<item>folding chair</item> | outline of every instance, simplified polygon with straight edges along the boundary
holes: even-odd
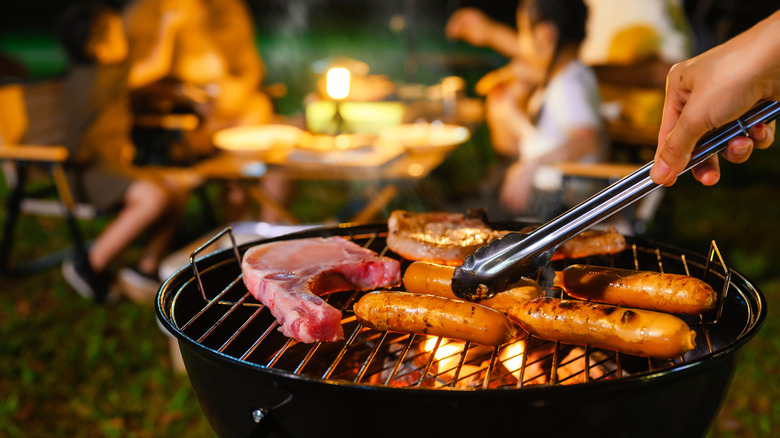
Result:
[[[65,173],[65,165],[69,152],[64,146],[54,145],[29,144],[23,141],[36,135],[27,136],[32,127],[42,133],[38,138],[55,138],[60,135],[58,122],[53,119],[63,114],[57,107],[61,105],[60,86],[55,80],[40,83],[0,85],[0,159],[2,171],[9,194],[6,204],[2,238],[0,242],[0,274],[23,274],[35,272],[59,263],[71,250],[75,258],[86,259],[87,255],[84,237],[79,226],[78,219],[94,219],[100,214],[90,205],[76,203]],[[72,248],[50,254],[17,266],[11,267],[10,259],[17,225],[21,214],[27,214],[64,217],[72,242]],[[46,184],[32,184],[41,175],[47,176]],[[34,111],[28,107],[28,102],[33,102]],[[32,90],[33,97],[27,94]]]

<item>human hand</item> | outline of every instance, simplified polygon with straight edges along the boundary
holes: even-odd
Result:
[[[531,198],[533,177],[536,167],[534,164],[521,161],[517,161],[508,168],[501,188],[500,199],[501,204],[508,210],[514,213],[521,213],[527,208]]]
[[[490,32],[492,20],[484,13],[477,8],[467,7],[456,10],[448,21],[445,28],[445,34],[447,38],[454,40],[463,40],[473,45],[482,47],[487,45],[489,40],[488,33]]]
[[[535,85],[541,81],[541,78],[535,70],[522,61],[514,60],[508,64],[497,69],[491,71],[486,74],[479,80],[475,86],[475,92],[480,95],[487,96],[497,87],[506,86],[513,84],[521,87],[526,90],[526,95],[529,95]]]
[[[506,67],[487,74],[478,84],[485,82],[490,82],[487,88],[484,107],[485,111],[485,121],[489,129],[491,144],[495,152],[505,157],[516,157],[518,153],[518,141],[523,137],[523,133],[534,125],[526,111],[527,104],[534,89],[534,84],[527,81],[520,80]],[[511,72],[508,76],[502,77],[504,72]]]
[[[670,71],[667,78],[666,96],[655,159],[650,175],[654,182],[671,186],[689,162],[696,142],[709,131],[736,119],[762,99],[780,100],[780,56],[775,55],[780,52],[780,11],[776,13],[739,36],[698,56],[675,65]],[[754,148],[762,149],[771,145],[774,140],[776,126],[774,122],[766,125],[760,124],[750,128],[750,137],[739,136],[731,140],[722,155],[726,160],[741,164],[749,158]],[[705,185],[715,184],[720,178],[718,160],[716,156],[693,169],[694,177]]]

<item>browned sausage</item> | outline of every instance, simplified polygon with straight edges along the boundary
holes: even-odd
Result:
[[[514,326],[504,314],[498,311],[475,303],[462,300],[429,295],[390,291],[376,291],[364,295],[353,307],[357,320],[362,324],[378,330],[386,330],[439,336],[487,345],[501,345],[514,338],[517,332]]]
[[[636,355],[667,359],[678,357],[695,347],[695,333],[686,323],[676,316],[665,313],[643,310],[623,308],[574,300],[565,300],[543,297],[524,302],[509,310],[508,315],[525,330],[540,338],[578,345],[589,345]]]
[[[452,291],[451,286],[452,277],[454,276],[455,267],[428,262],[418,261],[410,264],[404,273],[403,280],[404,288],[408,291],[414,293],[427,294],[441,296],[451,298],[457,298]]]
[[[571,297],[605,303],[680,314],[697,315],[714,308],[716,301],[716,294],[712,287],[705,282],[696,278],[684,275],[583,265],[572,265],[556,273],[556,281]]]
[[[436,295],[454,299],[458,299],[451,290],[451,281],[454,274],[455,267],[448,266],[427,262],[414,262],[406,269],[403,279],[404,288],[409,292]],[[496,293],[493,297],[478,301],[478,303],[495,309],[504,313],[510,308],[516,305],[518,301],[536,298],[543,294],[540,286],[535,281],[528,279],[515,284],[508,290]]]
[[[478,303],[485,306],[490,307],[503,313],[505,313],[511,308],[523,301],[534,299],[542,296],[543,292],[540,286],[534,280],[525,280],[521,283],[515,284],[512,288],[497,293],[490,298],[479,300]]]

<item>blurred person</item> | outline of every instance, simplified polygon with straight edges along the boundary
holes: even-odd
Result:
[[[212,151],[211,137],[216,130],[235,125],[270,123],[274,111],[269,98],[261,90],[265,69],[254,42],[254,26],[247,7],[241,0],[133,0],[125,9],[123,14],[127,27],[131,49],[130,54],[131,63],[147,58],[158,40],[157,28],[168,12],[177,10],[182,16],[182,22],[173,35],[173,50],[164,78],[183,85],[184,93],[194,98],[196,111],[202,118],[201,126],[188,138],[188,144],[199,153],[206,155]]]
[[[127,25],[131,48],[130,53],[131,62],[148,57],[158,38],[156,29],[167,12],[178,11],[183,15],[182,23],[175,32],[170,62],[162,80],[150,86],[143,95],[150,99],[167,99],[171,94],[154,94],[174,83],[179,91],[174,92],[194,102],[194,110],[202,121],[195,131],[185,133],[186,147],[198,157],[208,156],[215,151],[211,140],[215,132],[232,126],[266,124],[275,117],[271,100],[262,90],[265,68],[254,40],[254,26],[248,8],[242,0],[132,0],[124,10],[123,16]],[[237,181],[227,181],[224,186],[223,201],[224,221],[228,223],[245,218],[249,202],[246,194]],[[288,203],[293,189],[288,181],[266,177],[260,183],[266,193],[283,203]],[[271,209],[261,209],[261,218],[271,223],[281,220]]]
[[[596,78],[592,70],[577,60],[578,52],[585,35],[587,8],[582,1],[560,0],[525,0],[520,2],[517,11],[517,59],[522,67],[523,80],[499,86],[501,91],[493,97],[496,101],[488,112],[488,123],[494,131],[496,118],[506,130],[506,144],[499,150],[517,159],[507,169],[500,192],[500,202],[508,212],[544,219],[551,217],[561,206],[557,200],[562,188],[562,176],[550,165],[564,161],[595,162],[603,158],[606,148],[604,128],[599,110],[600,102]],[[562,205],[573,204],[585,198],[594,189],[587,185],[569,186]]]
[[[751,28],[726,42],[690,59],[675,65],[669,72],[661,127],[658,137],[658,146],[650,176],[657,184],[672,185],[689,162],[696,142],[707,132],[738,118],[762,99],[780,101],[780,11],[777,11]],[[762,149],[770,146],[775,140],[776,125],[774,121],[769,124],[759,124],[751,128],[748,137],[740,136],[731,140],[722,155],[727,160],[736,163],[746,162],[754,148]],[[716,184],[720,177],[718,157],[714,156],[692,170],[696,179],[705,185]]]
[[[131,117],[129,94],[131,88],[141,86],[159,78],[166,67],[166,61],[172,48],[172,35],[180,23],[180,17],[174,13],[165,15],[159,23],[158,41],[147,59],[137,62],[131,67],[127,59],[128,43],[121,18],[117,11],[97,3],[82,3],[70,7],[61,21],[60,39],[71,63],[65,87],[66,97],[69,103],[68,123],[65,143],[69,150],[74,171],[69,175],[76,195],[98,208],[105,209],[121,206],[118,214],[99,235],[89,249],[87,260],[66,259],[62,266],[63,275],[70,285],[84,297],[98,300],[115,298],[115,289],[109,289],[108,265],[125,249],[146,231],[151,233],[136,267],[121,269],[119,274],[128,286],[137,288],[152,296],[159,286],[157,268],[181,219],[190,191],[198,182],[196,177],[181,169],[139,168],[132,164],[135,148],[130,139]]]
[[[579,52],[580,60],[589,66],[610,65],[630,65],[650,60],[659,62],[648,63],[635,71],[649,81],[663,85],[668,69],[674,64],[690,56],[690,34],[682,3],[678,0],[586,0],[588,15],[586,26],[586,35]],[[448,21],[445,30],[446,37],[455,40],[462,40],[476,46],[490,48],[512,60],[519,54],[516,42],[516,29],[492,19],[479,9],[471,7],[457,9]]]
[[[663,103],[663,88],[667,73],[673,64],[690,56],[690,34],[680,0],[585,0],[589,10],[586,25],[586,35],[578,54],[580,60],[596,71],[603,100],[621,112],[613,115],[636,125],[653,127],[660,124],[660,109]],[[495,86],[525,80],[527,68],[517,59],[516,29],[494,20],[477,8],[461,8],[449,18],[445,31],[448,38],[463,40],[477,46],[490,48],[511,59],[509,64],[485,75],[476,85],[476,93],[486,96],[487,112],[497,99],[491,99],[491,93],[502,92]],[[506,149],[507,135],[504,131],[505,122],[494,120],[491,138],[498,150]],[[493,111],[495,117],[500,117],[500,111]]]

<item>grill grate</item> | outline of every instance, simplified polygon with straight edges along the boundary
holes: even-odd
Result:
[[[328,297],[328,302],[342,311],[345,340],[333,343],[303,344],[283,336],[277,329],[278,325],[265,306],[255,300],[244,286],[240,268],[240,255],[230,228],[227,228],[192,254],[190,265],[194,275],[175,292],[171,308],[171,322],[183,335],[206,347],[245,363],[260,367],[322,380],[410,388],[486,389],[503,388],[520,388],[536,384],[563,385],[621,378],[652,373],[680,365],[713,353],[724,345],[713,345],[711,330],[717,329],[729,291],[733,288],[731,275],[716,244],[712,242],[705,260],[693,260],[685,254],[637,243],[631,243],[631,250],[617,255],[593,257],[579,262],[664,272],[683,273],[705,279],[719,291],[716,309],[706,316],[685,320],[697,333],[697,348],[674,360],[662,360],[638,357],[592,347],[581,347],[547,341],[526,335],[498,348],[430,336],[377,331],[363,327],[351,313],[351,306],[362,294],[354,291],[335,293]],[[233,256],[200,270],[196,261],[197,254],[226,234],[231,238]],[[398,257],[385,247],[386,231],[344,236],[385,256]],[[550,288],[546,293],[561,295],[561,290]],[[564,260],[553,266],[557,269],[565,267]],[[403,269],[410,263],[401,259]]]

